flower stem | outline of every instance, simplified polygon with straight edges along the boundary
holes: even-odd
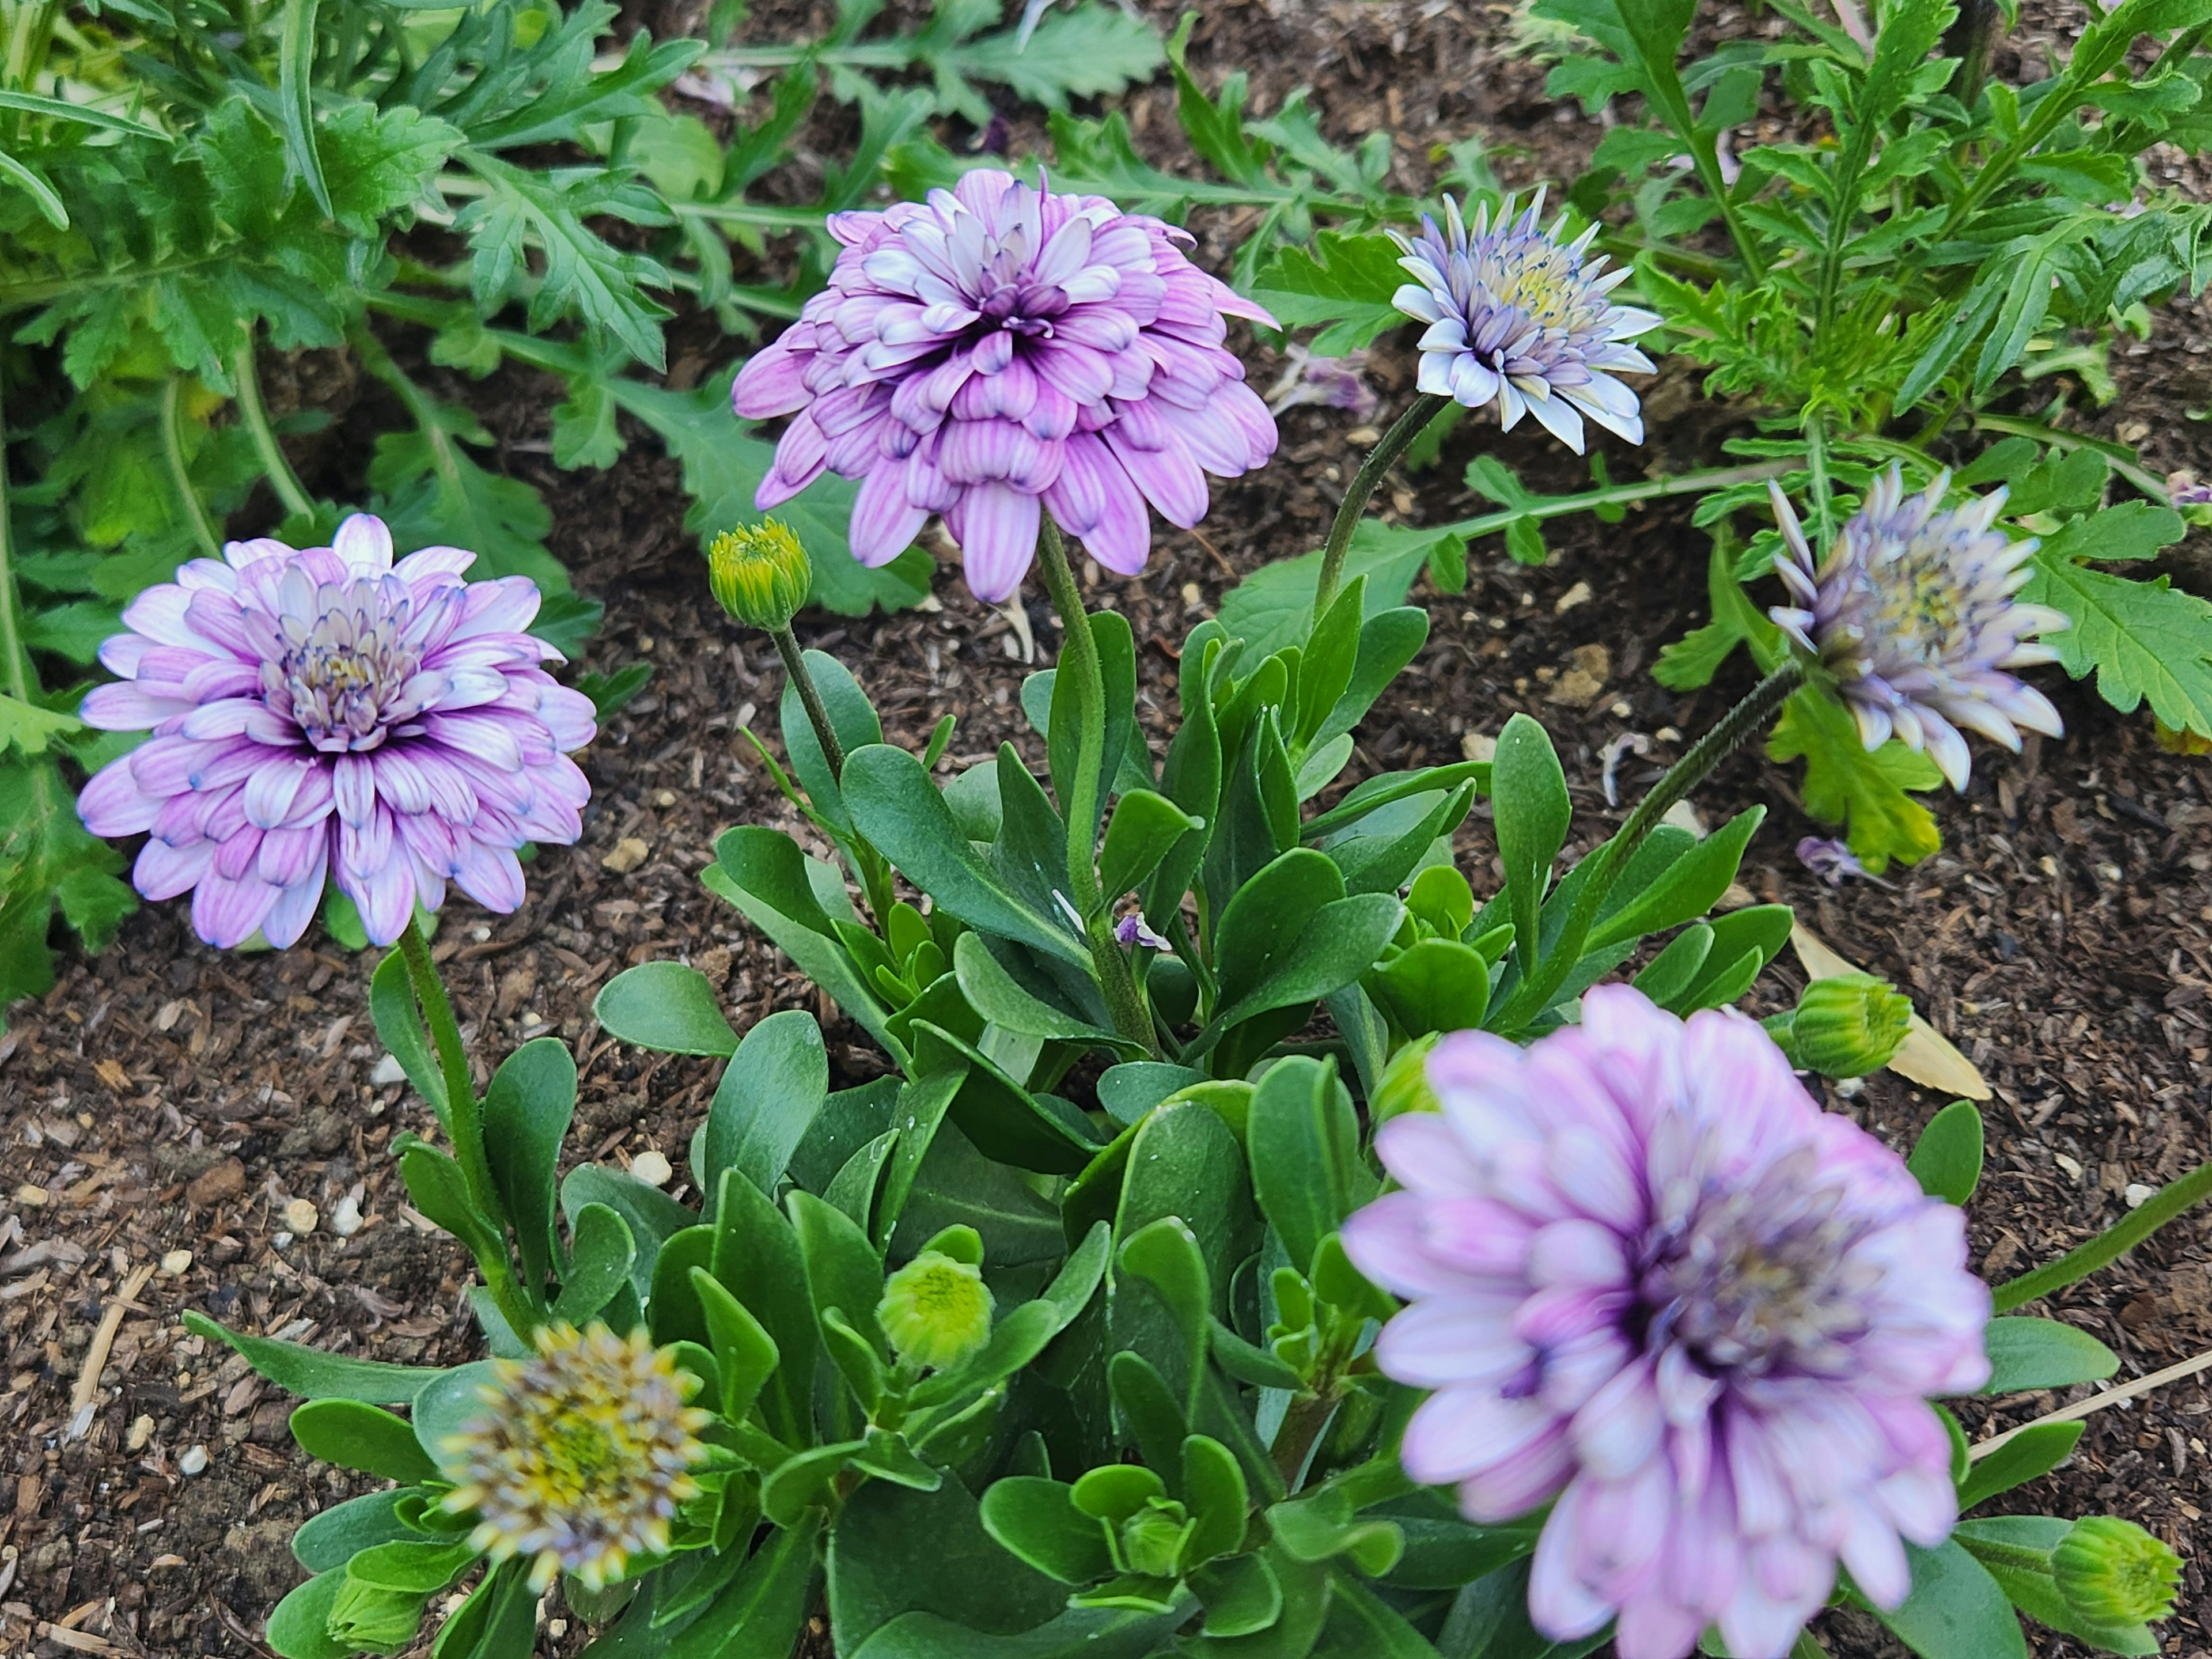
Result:
[[[1440,413],[1449,399],[1424,392],[1403,412],[1366,456],[1354,475],[1335,514],[1324,549],[1313,614],[1316,624],[1327,612],[1336,594],[1349,544],[1368,502],[1383,475],[1417,436]]]
[[[1102,666],[1088,617],[1059,531],[1048,515],[1041,515],[1037,550],[1045,585],[1062,624],[1063,641],[1058,670],[1072,684],[1079,737],[1073,777],[1061,806],[1066,825],[1068,878],[1073,904],[1083,921],[1085,939],[1115,1030],[1156,1052],[1151,1019],[1137,991],[1127,954],[1114,936],[1109,895],[1103,895],[1094,859],[1103,781],[1105,710]]]
[[[1269,1452],[1287,1490],[1295,1492],[1316,1445],[1331,1421],[1340,1401],[1334,1393],[1305,1395],[1293,1400],[1286,1410]]]
[[[1791,655],[1776,667],[1674,764],[1636,807],[1621,830],[1592,855],[1590,869],[1557,944],[1510,999],[1497,1022],[1485,1021],[1487,1029],[1513,1030],[1541,1013],[1582,955],[1582,947],[1616,878],[1668,811],[1731,754],[1758,732],[1805,679],[1803,663]]]
[[[478,1256],[478,1267],[501,1312],[516,1334],[526,1340],[540,1321],[518,1283],[504,1253],[506,1209],[493,1181],[486,1152],[481,1109],[456,1018],[416,916],[411,914],[397,942],[404,960],[414,994],[433,1040],[445,1085],[446,1100],[441,1120],[453,1142],[455,1158],[472,1203],[501,1239],[502,1254],[492,1260]]]
[[[787,627],[769,631],[801,703],[834,781],[842,781],[845,763],[845,754],[794,633]],[[849,850],[870,910],[878,927],[887,927],[889,912],[894,900],[889,864],[865,837],[854,830]]]
[[[771,636],[806,714],[834,779],[841,780],[844,766],[844,753],[793,632],[787,627],[771,631]]]
[[[1994,1310],[2003,1313],[2057,1291],[2101,1268],[2212,1194],[2212,1162],[2206,1162],[2163,1188],[2106,1231],[2055,1261],[1994,1287]]]
[[[6,471],[4,409],[0,409],[0,674],[4,674],[7,691],[19,701],[28,702],[34,688],[27,652],[22,642],[19,617],[20,596],[12,569],[12,526],[10,522]]]
[[[183,375],[172,372],[163,389],[161,408],[161,428],[165,457],[184,513],[205,556],[212,559],[221,556],[221,541],[191,480],[189,465],[183,448],[181,419]]]
[[[270,483],[289,516],[313,517],[316,507],[282,452],[268,417],[258,380],[257,341],[249,331],[234,358],[236,398],[242,421],[251,434]]]

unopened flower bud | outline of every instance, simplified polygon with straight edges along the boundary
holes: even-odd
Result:
[[[1426,1079],[1426,1062],[1438,1035],[1431,1032],[1406,1044],[1389,1060],[1378,1079],[1370,1105],[1374,1122],[1378,1126],[1392,1118],[1409,1111],[1435,1112],[1440,1109],[1437,1098]]]
[[[2123,1626],[2164,1620],[2172,1610],[2182,1565],[2179,1557],[2164,1543],[2136,1523],[2106,1515],[2079,1519],[2052,1552],[2051,1566],[2059,1589],[2069,1607],[2086,1621],[2106,1626]]]
[[[326,1629],[331,1639],[348,1650],[379,1655],[397,1655],[413,1643],[419,1629],[428,1596],[364,1582],[349,1575],[343,1578],[326,1618]]]
[[[1123,1558],[1132,1573],[1153,1577],[1172,1577],[1177,1574],[1184,1542],[1190,1528],[1187,1513],[1182,1503],[1156,1498],[1124,1522],[1120,1533]]]
[[[937,1250],[926,1249],[890,1277],[878,1310],[878,1320],[901,1359],[935,1370],[950,1369],[983,1346],[990,1334],[994,1299],[976,1266]]]
[[[786,629],[808,595],[811,583],[811,563],[796,536],[786,525],[772,518],[718,534],[709,550],[709,581],[714,595],[725,611],[738,623],[773,633]]]
[[[1796,1066],[1834,1078],[1857,1078],[1881,1068],[1895,1055],[1909,1032],[1912,1011],[1910,1000],[1876,976],[1850,973],[1819,980],[1808,986],[1791,1018],[1785,1046]]]

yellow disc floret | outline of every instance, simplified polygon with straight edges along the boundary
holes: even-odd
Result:
[[[596,1322],[585,1331],[558,1323],[540,1329],[533,1358],[492,1361],[495,1380],[479,1389],[483,1410],[441,1444],[441,1460],[456,1488],[443,1502],[451,1512],[476,1512],[480,1521],[470,1540],[496,1560],[526,1555],[532,1561],[531,1585],[541,1589],[565,1571],[594,1590],[620,1578],[631,1558],[665,1553],[677,1508],[701,1489],[687,1472],[705,1453],[696,1434],[710,1414],[685,1405],[696,1380],[677,1368],[672,1348],[655,1349],[641,1327],[624,1340]]]

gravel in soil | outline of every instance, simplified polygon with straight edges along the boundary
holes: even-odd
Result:
[[[301,1575],[284,1546],[299,1521],[358,1486],[290,1444],[287,1401],[178,1323],[191,1307],[235,1325],[397,1362],[444,1364],[475,1357],[464,1255],[408,1210],[386,1151],[394,1133],[434,1127],[375,1042],[364,1004],[368,961],[318,941],[283,954],[217,954],[192,939],[179,905],[146,908],[102,957],[70,962],[52,994],[17,1007],[0,1050],[0,1652],[254,1653],[268,1609]],[[1757,801],[1771,808],[1745,860],[1750,896],[1787,902],[1838,950],[1897,982],[1990,1079],[1990,1161],[1972,1224],[1977,1261],[1999,1278],[2060,1255],[2212,1152],[2212,763],[2161,752],[2142,716],[2124,720],[2077,688],[2055,688],[2069,733],[2012,757],[1983,747],[1967,794],[1936,801],[1945,851],[1890,884],[1824,888],[1793,857],[1805,820],[1790,771],[1742,755],[1695,798],[1709,823]],[[876,1074],[885,1062],[776,952],[695,880],[721,827],[762,821],[811,841],[739,733],[772,728],[781,676],[763,641],[723,627],[707,605],[673,465],[641,441],[606,475],[561,474],[545,459],[549,382],[510,370],[464,395],[501,441],[492,464],[538,484],[555,509],[554,550],[611,611],[586,665],[652,662],[654,679],[581,758],[595,789],[581,845],[540,852],[523,909],[501,918],[455,898],[435,946],[477,1054],[552,1033],[573,1046],[583,1076],[572,1157],[629,1164],[652,1152],[678,1170],[715,1076],[711,1063],[629,1050],[598,1030],[590,1000],[611,973],[647,959],[683,959],[707,973],[740,1027],[786,1006],[822,1016],[841,1083]],[[1479,545],[1464,593],[1419,592],[1433,619],[1427,648],[1363,726],[1352,775],[1450,760],[1518,709],[1544,720],[1561,749],[1585,848],[1625,817],[1626,800],[1749,683],[1740,667],[1705,692],[1674,697],[1648,677],[1658,647],[1701,620],[1705,542],[1675,506],[1607,526],[1566,522],[1536,568]],[[1542,99],[1540,68],[1494,52],[1498,19],[1454,6],[1365,5],[1215,10],[1193,52],[1202,76],[1249,66],[1262,112],[1298,80],[1318,83],[1332,133],[1395,132],[1410,190],[1424,187],[1426,146],[1483,131],[1509,181],[1568,173],[1595,131]],[[1127,613],[1139,644],[1141,705],[1158,725],[1182,638],[1243,572],[1316,544],[1370,434],[1297,410],[1267,472],[1219,487],[1202,535],[1160,529],[1151,568],[1133,581],[1085,572],[1091,599]],[[895,739],[917,747],[942,714],[957,714],[956,765],[1011,742],[1041,760],[1018,707],[1021,678],[1053,656],[1057,623],[1037,600],[1018,615],[978,605],[946,569],[930,611],[857,621],[805,617],[801,635],[862,673]],[[2212,1650],[2212,1606],[2198,1563],[2212,1394],[2199,1377],[2093,1419],[2075,1460],[2004,1505],[2131,1516],[2191,1557],[2168,1654]],[[2195,1216],[2042,1311],[2094,1332],[2138,1376],[2212,1346],[2212,1223]],[[2207,401],[2205,316],[2181,306],[2118,358],[2124,395],[2095,422],[2143,443],[2153,465],[2204,470],[2212,448],[2172,415]],[[1382,492],[1386,517],[1441,523],[1478,509],[1456,480],[1479,444],[1546,487],[1571,487],[1578,464],[1534,438],[1470,422],[1434,468]],[[1653,446],[1605,451],[1615,477],[1711,459],[1720,418],[1675,364],[1650,389]],[[1887,1073],[1828,1102],[1902,1147],[1943,1102]],[[1486,805],[1461,832],[1462,865],[1484,890],[1498,879]],[[1130,100],[1151,149],[1173,153],[1168,97],[1156,88]],[[1870,1621],[1835,1619],[1825,1632],[1838,1654],[1896,1653]],[[1981,1433],[2064,1403],[2048,1394],[1966,1413]],[[1650,744],[1621,765],[1622,806],[1602,795],[1603,753],[1632,733]],[[726,349],[693,323],[671,355],[708,373]],[[1785,961],[1753,991],[1755,1006],[1788,1006],[1799,984]],[[1411,362],[1386,353],[1374,376],[1388,403],[1409,394]],[[340,441],[319,453],[332,494],[364,459]],[[572,1652],[580,1638],[555,1604],[543,1650]],[[1240,229],[1201,224],[1203,255],[1218,266]],[[374,397],[306,367],[317,396]],[[1252,346],[1253,380],[1268,385],[1279,364]],[[2039,1652],[2076,1650],[2038,1632]]]

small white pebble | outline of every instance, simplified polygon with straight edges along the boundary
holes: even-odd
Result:
[[[1633,713],[1632,706],[1626,701],[1617,701],[1611,705],[1609,712],[1616,718],[1626,719]]]
[[[132,1421],[128,1431],[125,1443],[127,1450],[134,1453],[143,1450],[149,1442],[155,1427],[155,1419],[149,1414],[142,1414]]]
[[[1488,763],[1494,759],[1497,744],[1495,737],[1476,732],[1468,732],[1462,738],[1461,746],[1463,758],[1470,762]]]
[[[1833,1089],[1838,1097],[1848,1101],[1858,1098],[1865,1091],[1864,1079],[1834,1079]]]
[[[545,1627],[548,1637],[554,1640],[558,1640],[564,1637],[568,1629],[568,1620],[557,1618],[548,1620]]]
[[[2069,1155],[2061,1152],[2054,1154],[2054,1160],[2060,1169],[2071,1179],[2077,1182],[2082,1179],[2084,1172],[2081,1164]]]
[[[210,1464],[210,1455],[205,1444],[195,1444],[181,1454],[178,1460],[178,1468],[188,1477],[195,1477],[204,1472]]]
[[[396,1056],[387,1054],[381,1058],[370,1073],[369,1081],[372,1086],[382,1087],[402,1083],[406,1080],[406,1073]]]
[[[1679,729],[1670,726],[1665,726],[1659,728],[1654,734],[1656,740],[1662,743],[1670,744],[1679,743],[1681,739],[1681,734]]]
[[[192,1251],[179,1248],[165,1253],[158,1263],[158,1272],[161,1276],[172,1278],[180,1276],[189,1270],[194,1259]]]
[[[2099,878],[2107,884],[2118,884],[2122,878],[2123,872],[2117,864],[2107,861],[2099,863],[2095,867],[2095,872]]]
[[[629,1172],[634,1178],[654,1187],[664,1187],[672,1177],[673,1172],[668,1159],[657,1150],[649,1149],[634,1157]]]
[[[1194,606],[1203,603],[1203,591],[1196,582],[1187,582],[1181,587],[1180,595],[1185,605]]]
[[[1575,583],[1555,601],[1553,607],[1555,614],[1563,614],[1590,600],[1593,596],[1591,586],[1587,581],[1579,580]]]
[[[286,1203],[282,1212],[286,1230],[296,1236],[305,1236],[314,1232],[319,1220],[319,1210],[313,1202],[304,1198],[296,1198]]]
[[[1662,817],[1662,823],[1686,831],[1701,840],[1707,834],[1706,826],[1701,816],[1687,799],[1680,799],[1670,805]]]
[[[361,1230],[363,1221],[358,1198],[349,1191],[335,1204],[329,1221],[330,1231],[342,1238],[349,1237]]]
[[[272,1248],[281,1250],[288,1249],[295,1242],[295,1235],[288,1231],[280,1231],[270,1237]]]
[[[2124,1201],[2130,1209],[2138,1208],[2157,1194],[2158,1188],[2138,1182],[2129,1184],[2124,1189]]]

